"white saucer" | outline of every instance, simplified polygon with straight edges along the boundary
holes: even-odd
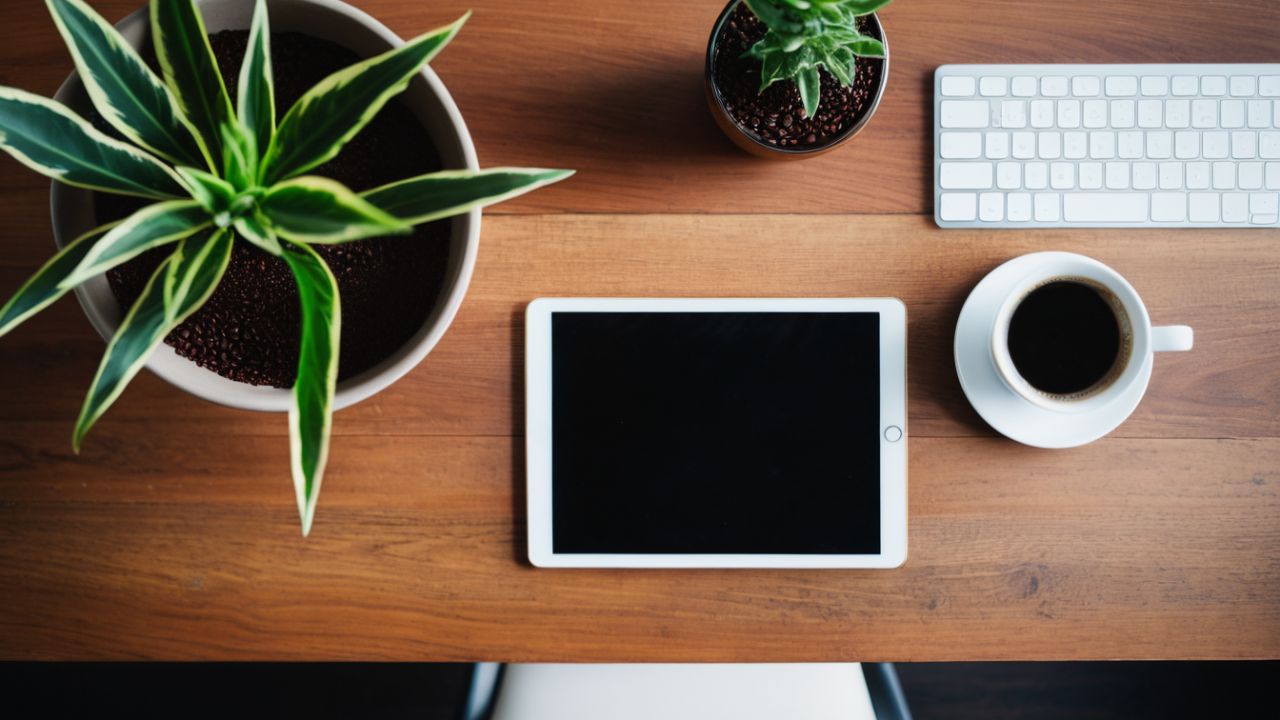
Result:
[[[1140,402],[1149,382],[1153,363],[1149,353],[1137,379],[1125,393],[1092,412],[1066,413],[1047,410],[1020,397],[997,375],[989,346],[997,312],[1010,291],[1035,265],[1044,261],[1043,253],[1034,253],[1010,260],[990,272],[971,292],[961,311],[955,332],[954,351],[957,374],[965,394],[973,407],[988,424],[1002,434],[1023,444],[1044,448],[1067,448],[1089,443],[1109,433],[1126,420]]]

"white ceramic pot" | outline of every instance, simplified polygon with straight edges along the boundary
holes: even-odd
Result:
[[[469,284],[478,251],[481,211],[477,209],[451,219],[449,265],[440,297],[428,318],[404,347],[374,367],[337,385],[336,409],[347,407],[382,391],[415,367],[433,348],[452,322]],[[272,0],[269,7],[271,27],[274,32],[297,32],[339,44],[366,58],[404,44],[403,40],[366,13],[339,0]],[[165,380],[197,396],[223,405],[252,410],[281,412],[289,410],[292,390],[248,385],[227,379],[177,354],[169,345],[161,345],[148,360],[147,367]],[[479,168],[474,146],[460,112],[442,82],[427,66],[400,97],[417,117],[446,168]],[[50,199],[55,240],[60,248],[96,225],[91,193],[54,182]],[[124,314],[103,275],[76,288],[77,297],[93,325],[105,339],[112,337]],[[209,32],[249,28],[253,4],[247,0],[200,0],[198,4]],[[146,6],[116,24],[123,36],[136,47],[151,40]],[[54,97],[82,113],[91,106],[77,75],[71,75]],[[431,26],[442,25],[454,18],[442,16]]]

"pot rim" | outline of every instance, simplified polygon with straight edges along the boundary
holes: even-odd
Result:
[[[887,35],[876,12],[863,17],[870,17],[874,22],[885,50],[879,82],[869,107],[859,120],[835,139],[823,145],[800,149],[783,148],[764,142],[741,127],[725,107],[720,89],[715,81],[713,63],[716,40],[722,27],[741,0],[729,0],[713,25],[707,45],[704,70],[705,81],[718,111],[726,117],[738,136],[766,153],[788,156],[804,156],[826,152],[845,142],[861,131],[878,109],[888,82],[891,51]]]
[[[347,408],[386,389],[416,367],[436,345],[454,320],[466,293],[477,260],[481,211],[477,208],[451,219],[449,238],[451,255],[459,255],[457,261],[450,257],[446,289],[438,296],[436,304],[418,331],[394,353],[366,371],[338,383],[333,410]],[[149,355],[145,367],[174,386],[203,399],[229,407],[266,412],[288,412],[292,405],[292,389],[253,385],[228,379],[177,354],[173,348],[162,343]],[[446,142],[453,145],[454,162],[445,162],[446,167],[461,165],[467,169],[479,170],[475,148],[463,117],[445,86],[430,66],[424,66],[414,81],[421,79],[443,111],[448,137],[436,137],[424,123],[423,134],[444,155]],[[312,6],[362,27],[388,49],[402,46],[405,41],[369,14],[340,0],[275,0],[272,11],[289,6]],[[103,289],[114,300],[104,274],[74,288],[78,301],[97,332],[109,343],[122,317],[125,308],[100,306]],[[61,247],[79,235],[68,231],[62,210],[73,205],[78,192],[87,197],[90,192],[52,181],[50,205],[56,246]],[[149,24],[146,4],[115,25],[123,33]],[[84,90],[74,70],[59,88],[54,98],[63,101]],[[216,5],[223,0],[199,0],[199,6]],[[416,116],[423,118],[411,104]]]

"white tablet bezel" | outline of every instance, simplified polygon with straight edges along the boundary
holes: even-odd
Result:
[[[906,314],[904,305],[895,298],[764,299],[640,298],[538,298],[529,304],[526,313],[526,445],[528,556],[533,565],[543,567],[654,568],[891,568],[900,566],[907,556],[907,517]],[[552,469],[551,317],[555,312],[757,312],[874,312],[880,314],[880,442],[881,552],[877,554],[816,555],[788,554],[607,554],[557,553],[553,552]],[[891,442],[892,428],[902,431],[900,439]]]

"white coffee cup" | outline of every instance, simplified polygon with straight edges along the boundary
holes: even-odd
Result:
[[[1031,403],[1047,410],[1068,413],[1085,413],[1097,410],[1119,399],[1149,375],[1142,370],[1152,361],[1154,352],[1191,350],[1194,338],[1192,327],[1182,325],[1153,327],[1146,308],[1137,292],[1121,275],[1101,262],[1078,254],[1059,252],[1036,253],[1042,260],[1009,291],[996,314],[992,332],[990,348],[997,375],[1016,394]],[[1016,309],[1035,290],[1048,284],[1061,281],[1081,283],[1092,287],[1113,310],[1120,333],[1120,351],[1110,372],[1090,388],[1071,394],[1049,393],[1032,386],[1018,371],[1010,354],[1008,340],[1010,323]]]

